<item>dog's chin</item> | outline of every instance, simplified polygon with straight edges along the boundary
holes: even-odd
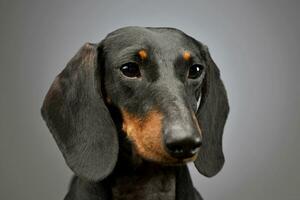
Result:
[[[192,162],[196,160],[196,156],[193,156],[193,157],[181,159],[176,159],[175,161],[169,162],[162,162],[162,165],[172,166],[183,165],[188,164],[186,163]]]
[[[144,157],[142,156],[141,158],[144,160],[158,164],[166,166],[178,166],[187,164],[187,163],[195,161],[197,157],[197,155],[196,155],[192,157],[184,158],[180,159],[172,157],[167,157],[167,158],[163,156],[161,157],[156,157],[156,159]]]

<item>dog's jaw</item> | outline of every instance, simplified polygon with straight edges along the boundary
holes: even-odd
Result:
[[[178,165],[193,161],[196,159],[197,155],[190,158],[182,159],[177,159],[172,157],[164,150],[162,138],[162,124],[163,116],[160,112],[156,110],[152,110],[148,112],[146,116],[142,118],[139,118],[128,112],[124,109],[121,109],[123,119],[122,130],[126,137],[131,141],[133,150],[135,152],[142,158],[149,161],[157,162],[164,165]]]
[[[159,162],[175,162],[175,159],[169,156],[165,150],[163,149],[161,133],[162,129],[162,123],[163,117],[161,113],[157,110],[153,110],[149,111],[145,117],[141,118],[137,117],[123,109],[122,110],[123,124],[122,126],[123,132],[127,135],[128,139],[132,142],[134,150],[144,159]]]

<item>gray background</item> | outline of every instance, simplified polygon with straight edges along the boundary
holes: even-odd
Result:
[[[165,1],[161,0],[135,1],[65,1],[57,0],[47,1],[41,0],[25,1],[1,0],[0,7],[1,30],[0,35],[1,66],[0,77],[1,96],[0,101],[1,110],[0,121],[0,199],[48,200],[63,199],[72,173],[66,166],[62,156],[40,116],[39,110],[45,94],[54,78],[84,42],[99,42],[108,33],[120,27],[129,25],[152,26],[167,26],[179,28],[208,45],[215,61],[220,67],[230,100],[231,111],[224,135],[224,148],[226,159],[225,167],[216,177],[208,179],[196,173],[193,165],[190,166],[194,184],[206,200],[263,200],[300,199],[299,151],[300,109],[300,89],[298,80],[299,70],[300,1],[271,1],[261,0],[245,1],[241,0],[213,1]]]

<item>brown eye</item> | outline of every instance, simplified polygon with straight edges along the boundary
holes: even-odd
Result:
[[[136,77],[140,77],[141,75],[139,67],[139,65],[135,63],[131,62],[124,64],[120,67],[121,72],[126,76],[132,78]]]
[[[189,70],[188,78],[193,79],[195,79],[201,76],[202,72],[204,68],[204,66],[200,64],[195,64],[191,66]]]

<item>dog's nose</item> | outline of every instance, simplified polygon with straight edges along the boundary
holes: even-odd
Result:
[[[171,137],[171,134],[166,138],[165,143],[167,152],[173,157],[181,159],[188,158],[194,156],[198,151],[202,143],[202,140],[200,136],[193,134],[195,135],[190,135],[182,137],[180,137],[178,136],[183,134],[175,134],[173,133]]]

